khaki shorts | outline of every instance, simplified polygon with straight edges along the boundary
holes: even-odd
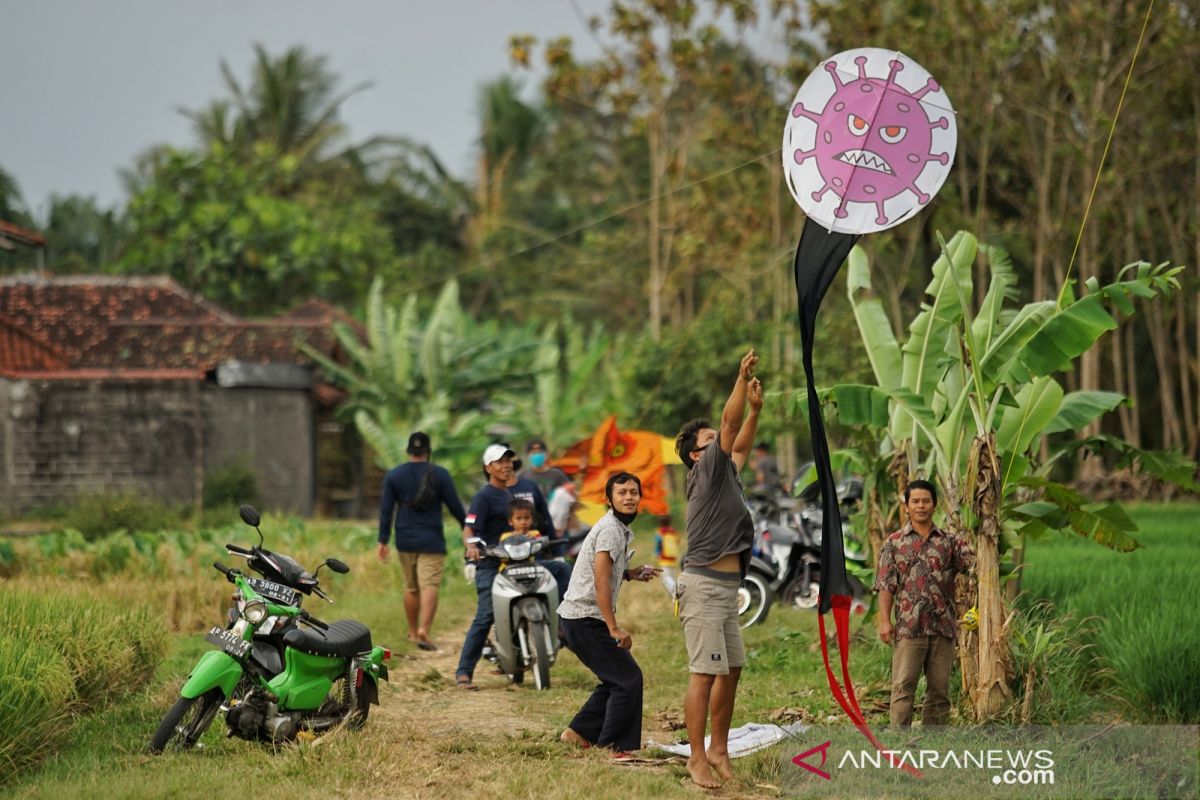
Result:
[[[711,675],[727,675],[730,669],[744,666],[746,660],[738,614],[738,590],[740,582],[736,580],[722,580],[694,573],[683,572],[677,582],[679,597],[679,616],[683,626],[691,673]]]
[[[442,577],[445,554],[422,553],[398,551],[402,572],[406,585],[405,592],[417,592],[422,589],[431,588],[437,589],[440,585]]]

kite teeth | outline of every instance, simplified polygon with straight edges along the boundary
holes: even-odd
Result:
[[[891,175],[895,175],[894,170],[886,160],[872,151],[859,149],[843,151],[837,158],[842,162]]]

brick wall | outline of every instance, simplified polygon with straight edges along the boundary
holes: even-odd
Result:
[[[198,396],[191,382],[53,381],[15,381],[0,379],[0,513],[18,514],[34,507],[65,503],[78,493],[136,491],[174,505],[195,503],[195,466],[198,453],[194,410],[198,398],[203,420],[203,461],[208,471],[244,454],[257,472],[264,508],[312,514],[314,490],[314,429],[312,403],[304,391],[201,386]]]

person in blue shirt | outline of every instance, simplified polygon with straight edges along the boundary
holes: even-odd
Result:
[[[430,463],[431,443],[427,434],[415,431],[409,438],[407,450],[411,460],[392,469],[385,478],[381,494],[378,555],[382,563],[387,563],[389,537],[394,525],[395,543],[405,582],[404,606],[409,630],[408,638],[423,650],[437,650],[429,635],[438,604],[438,595],[446,552],[442,512],[443,505],[462,527],[465,522],[465,514],[449,473],[444,468]]]
[[[480,539],[486,547],[498,544],[501,534],[508,529],[508,507],[512,497],[508,488],[514,477],[514,451],[502,444],[493,444],[485,449],[482,460],[488,483],[475,494],[468,509],[463,530],[463,536],[466,559],[476,564],[474,577],[477,591],[477,612],[464,641],[455,677],[456,684],[461,688],[474,690],[478,688],[473,681],[474,670],[480,658],[490,629],[493,623],[492,585],[499,570],[499,559],[484,556],[481,548],[473,539]]]

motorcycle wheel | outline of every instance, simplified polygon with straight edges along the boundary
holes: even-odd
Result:
[[[816,608],[818,601],[820,586],[820,574],[814,570],[810,570],[808,587],[804,586],[801,578],[795,578],[784,587],[781,594],[781,602],[788,607],[793,607],[806,610]]]
[[[538,690],[546,690],[550,688],[550,660],[546,641],[547,631],[547,626],[545,622],[533,622],[529,620],[523,620],[522,625],[531,650],[532,660],[531,666],[533,672],[535,685]]]
[[[352,697],[351,689],[353,677],[347,673],[334,681],[324,703],[312,716],[326,718],[340,716],[347,726],[352,729],[358,729],[364,726],[369,716],[370,702],[365,691],[354,692]],[[364,682],[370,679],[364,675]]]
[[[749,572],[742,581],[738,589],[738,610],[740,625],[743,629],[765,621],[768,615],[772,599],[772,594],[769,586],[763,577],[754,572]]]
[[[148,749],[151,754],[160,754],[166,749],[188,750],[193,747],[208,728],[215,717],[224,697],[220,689],[215,688],[197,698],[179,698],[163,718],[152,738]]]

